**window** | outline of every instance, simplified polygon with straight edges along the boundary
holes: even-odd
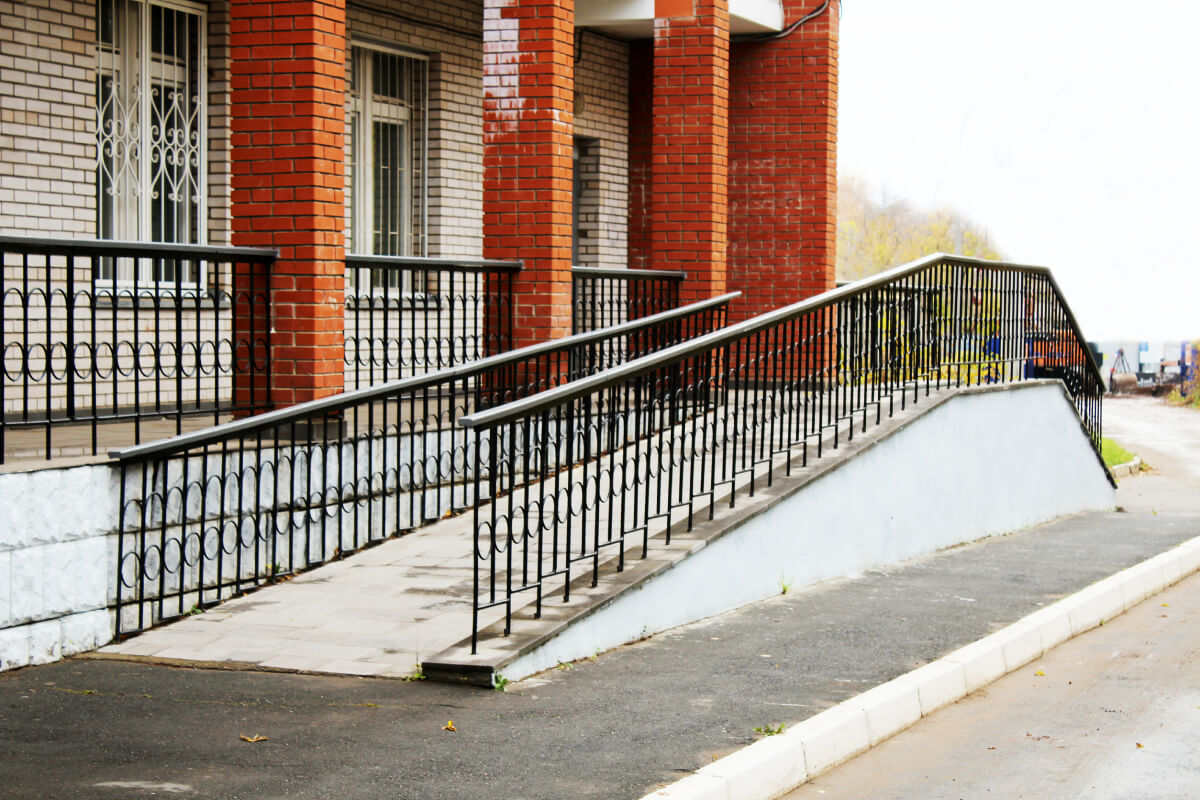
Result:
[[[204,200],[204,29],[202,13],[189,6],[159,4],[137,0],[100,0],[97,5],[98,52],[97,91],[97,184],[98,237],[105,239],[183,243],[203,242]],[[107,261],[98,265],[97,279],[198,285],[197,265],[165,259],[155,261],[144,260],[136,273],[133,263]]]
[[[350,225],[350,247],[353,252],[373,255],[422,256],[426,255],[425,183],[426,169],[427,63],[423,58],[364,46],[352,47],[349,66],[348,125],[351,190],[348,194]],[[369,276],[350,276],[361,286],[366,280],[373,289],[411,292],[424,287],[402,286],[396,271],[371,270]]]

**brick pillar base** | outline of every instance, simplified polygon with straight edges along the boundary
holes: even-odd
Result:
[[[232,208],[234,245],[277,248],[280,254],[273,272],[272,403],[284,406],[339,392],[343,389],[344,269],[343,136],[344,132],[345,0],[302,3],[231,0],[232,117]]]
[[[729,289],[743,291],[744,299],[735,306],[732,322],[799,301],[833,287],[836,255],[836,134],[838,3],[832,1],[826,10],[784,38],[760,42],[734,43],[731,54],[729,233]],[[824,0],[783,0],[788,24],[819,8]]]
[[[729,81],[729,20],[726,0],[656,0],[654,51],[652,205],[652,267],[688,272],[681,293],[681,302],[691,302],[725,292],[726,281]]]
[[[484,0],[483,91],[483,135],[484,139],[483,214],[484,257],[525,261],[525,268],[514,282],[513,347],[568,335],[571,329],[571,227],[572,205],[574,66],[574,0]]]

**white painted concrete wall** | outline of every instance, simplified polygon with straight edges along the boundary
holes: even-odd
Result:
[[[117,526],[118,472],[105,464],[0,475],[0,508],[5,509],[0,526],[0,670],[53,661],[61,657],[99,647],[112,639],[113,627],[109,603],[116,558],[114,532]]]
[[[1034,384],[958,395],[714,542],[688,559],[569,628],[554,639],[502,669],[504,677],[514,680],[639,638],[780,593],[782,582],[796,588],[909,558],[989,535],[1011,532],[1067,514],[1114,508],[1114,492],[1063,389],[1057,384]]]

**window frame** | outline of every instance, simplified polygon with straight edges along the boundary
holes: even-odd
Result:
[[[393,255],[405,257],[426,257],[428,244],[428,223],[429,79],[430,59],[428,55],[388,44],[355,38],[347,47],[348,72],[353,80],[347,82],[345,110],[350,143],[348,150],[351,188],[347,195],[347,238],[352,252],[367,255]],[[398,253],[378,253],[375,244],[377,207],[375,193],[375,126],[378,122],[402,125],[402,170],[408,189],[402,195],[401,245]],[[420,98],[406,102],[381,102],[376,99],[374,55],[381,54],[422,63]],[[423,280],[413,285],[412,274],[406,271],[400,284],[381,285],[369,269],[355,269],[346,277],[351,291],[366,286],[371,294],[420,300],[426,290]],[[420,218],[415,218],[413,169],[419,165]],[[414,229],[419,228],[419,246],[413,243]]]
[[[96,146],[97,238],[113,241],[155,242],[165,244],[201,244],[207,241],[208,183],[208,119],[210,111],[208,77],[208,11],[205,4],[183,0],[110,0],[113,10],[112,41],[104,42],[103,0],[96,4]],[[151,142],[156,120],[155,86],[161,91],[187,89],[191,72],[195,73],[195,203],[187,203],[194,222],[194,241],[159,241],[153,237],[156,176],[152,155],[166,149]],[[104,259],[95,266],[93,280],[97,285],[112,289],[135,288],[140,291],[172,292],[178,290],[203,291],[208,278],[200,262],[190,262],[195,277],[163,278],[163,270],[183,267],[172,259]],[[126,144],[133,143],[137,152],[132,156],[121,154],[125,161],[118,169],[108,169],[108,176],[122,173],[127,191],[113,191],[109,219],[104,218],[103,176],[105,113],[114,106],[135,107],[135,113],[121,122],[137,124],[137,137],[126,136]],[[155,8],[195,17],[195,51],[188,59],[153,52],[153,17]],[[105,79],[110,77],[115,97],[107,102],[100,100]],[[131,32],[130,13],[136,13],[136,32]],[[106,237],[104,227],[111,227]]]

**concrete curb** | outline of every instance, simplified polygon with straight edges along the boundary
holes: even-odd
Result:
[[[1127,477],[1136,474],[1140,471],[1142,463],[1141,458],[1135,456],[1132,461],[1112,467],[1111,472],[1114,478],[1118,478]]]
[[[773,800],[913,725],[916,721],[1042,656],[1052,648],[1111,619],[1200,569],[1200,536],[1121,571],[946,656],[821,712],[776,736],[767,737],[705,767],[678,782],[645,795],[641,800]]]

